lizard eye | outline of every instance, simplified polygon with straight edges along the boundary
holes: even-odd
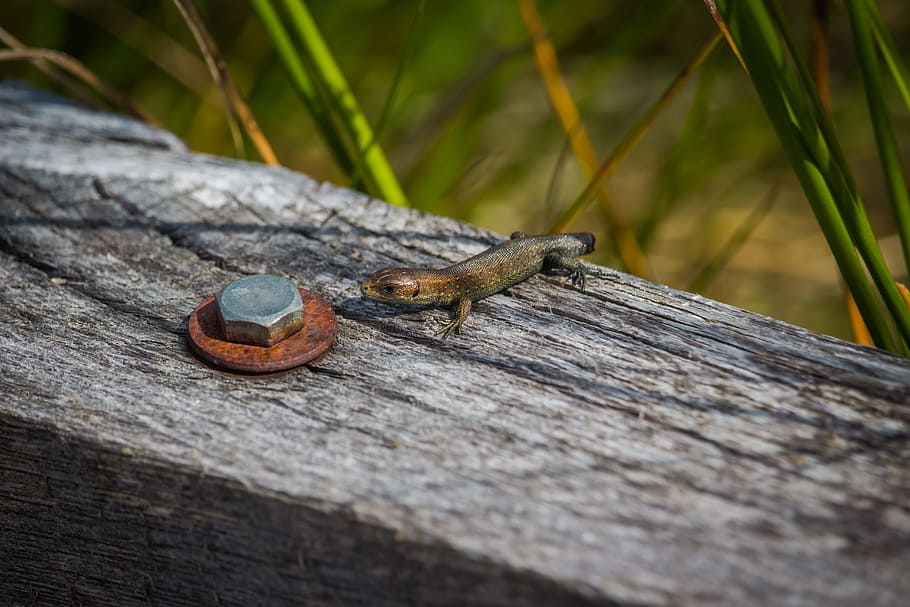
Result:
[[[407,268],[385,268],[378,271],[372,276],[362,283],[361,290],[365,296],[384,301],[400,302],[406,299],[415,297],[419,291],[419,282],[413,272]]]

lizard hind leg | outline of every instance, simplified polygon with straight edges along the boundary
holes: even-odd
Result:
[[[578,260],[571,256],[553,254],[545,256],[542,272],[549,274],[558,274],[567,275],[570,279],[573,285],[577,287],[583,292],[585,291],[586,281],[586,271],[583,264]]]
[[[472,304],[472,299],[462,299],[458,301],[454,316],[451,320],[444,322],[436,333],[436,335],[441,335],[443,340],[453,333],[459,333],[460,329],[470,312]]]

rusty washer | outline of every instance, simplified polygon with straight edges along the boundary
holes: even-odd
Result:
[[[282,284],[269,282],[256,282],[266,278],[284,281],[277,277],[254,276],[232,283],[218,294],[205,300],[191,313],[188,323],[188,341],[193,351],[206,362],[227,369],[251,373],[266,373],[290,369],[314,360],[326,352],[334,341],[337,330],[337,322],[331,306],[324,299],[309,291],[294,287],[295,293],[288,293]],[[230,298],[242,292],[236,286],[245,287],[265,287],[272,295],[266,298],[258,291],[246,302]],[[235,327],[244,322],[253,322],[252,339],[249,331],[241,327],[240,337],[235,330],[229,341],[224,329],[231,330],[231,322]],[[239,342],[239,338],[248,341],[260,339],[262,344],[274,338],[272,345],[259,345]],[[295,314],[302,307],[302,318],[295,318]],[[264,303],[266,307],[256,306],[257,296],[260,303]]]

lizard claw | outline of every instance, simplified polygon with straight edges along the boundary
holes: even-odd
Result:
[[[569,275],[572,284],[580,289],[583,294],[585,292],[586,280],[586,274],[584,270],[579,268],[572,271]]]
[[[459,333],[462,322],[457,318],[442,323],[439,329],[435,333],[435,335],[441,336],[442,339],[445,339],[453,333]]]

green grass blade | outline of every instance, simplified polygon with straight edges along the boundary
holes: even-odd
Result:
[[[799,134],[798,142],[806,147],[806,151],[824,176],[825,182],[838,214],[853,242],[862,256],[868,270],[904,340],[910,344],[910,311],[903,305],[892,275],[887,267],[847,166],[839,149],[833,129],[813,87],[808,85],[804,91],[810,99],[813,116],[808,115],[805,105],[794,84],[789,84],[787,92],[788,103],[799,112],[793,118]],[[783,67],[780,71],[785,77],[782,82],[792,81],[787,70]],[[774,33],[772,28],[766,32],[769,40],[776,44]],[[803,62],[794,51],[794,60],[798,68]],[[751,18],[768,21],[767,14]],[[786,31],[786,24],[779,22],[779,29]],[[860,308],[864,315],[869,312],[861,303]],[[757,2],[758,9],[763,11],[764,5]],[[800,70],[802,76],[808,76],[808,71]],[[829,141],[834,143],[830,147],[826,145]],[[881,328],[877,328],[878,334],[882,333]],[[784,57],[778,49],[779,57]],[[832,162],[832,150],[835,156]],[[857,298],[858,305],[861,298]]]
[[[361,167],[367,180],[375,187],[375,194],[392,204],[409,207],[407,199],[392,169],[379,145],[375,141],[372,129],[321,34],[306,5],[302,0],[283,0],[305,52],[313,67],[313,76],[319,80],[319,85],[327,94],[329,103],[355,143],[360,160],[357,164]]]
[[[885,26],[877,6],[874,0],[866,0],[867,16],[878,46],[896,84],[907,109],[910,110],[910,86],[908,86],[910,75],[899,60],[899,54],[893,40]]]
[[[831,118],[822,101],[808,66],[801,54],[800,49],[789,30],[778,0],[766,4],[770,10],[770,14],[774,21],[786,45],[797,71],[802,87],[802,91],[809,100],[814,119],[824,138],[824,142],[836,162],[836,168],[845,182],[853,197],[857,198],[857,189],[834,128]]]
[[[846,2],[854,37],[854,42],[862,74],[870,114],[887,186],[896,218],[903,251],[906,270],[910,270],[910,197],[904,177],[899,153],[884,97],[878,63],[868,23],[866,5],[863,0],[847,0]]]
[[[253,6],[287,71],[296,89],[329,147],[337,164],[347,175],[352,172],[354,164],[342,141],[338,136],[330,114],[321,100],[280,18],[269,0],[251,0]]]
[[[849,189],[816,123],[813,110],[808,106],[791,72],[771,18],[760,0],[728,0],[718,3],[743,57],[763,105],[788,155],[841,271],[854,296],[876,344],[894,352],[902,351],[891,335],[886,317],[877,300],[874,289],[856,252],[848,225],[857,228],[856,223],[846,223],[841,211],[848,210],[850,221],[864,215],[856,200],[849,196]],[[893,280],[883,265],[876,262],[867,238],[863,236],[856,245],[862,245],[874,263],[866,263],[884,297],[888,301],[888,283],[896,291]],[[910,342],[910,315],[901,323],[900,311],[888,306],[906,340]],[[839,206],[834,198],[847,196],[847,200]]]
[[[808,99],[814,121],[804,120],[801,127],[810,152],[823,167],[827,182],[838,210],[875,283],[905,340],[910,344],[910,311],[903,305],[892,274],[886,264],[841,148],[829,115],[823,105],[808,68],[795,43],[780,9],[777,0],[766,4],[787,46],[801,81],[803,94]],[[867,49],[871,56],[873,66],[877,68],[868,29],[864,29]],[[893,134],[889,123],[885,128],[893,144]],[[883,104],[879,78],[879,85],[875,87]],[[901,185],[903,181],[898,163],[897,170]],[[906,186],[899,188],[906,199]],[[887,111],[881,114],[887,123]],[[880,125],[875,128],[878,139]],[[907,242],[901,231],[903,245]],[[898,210],[899,232],[901,224]],[[896,158],[896,145],[893,149]],[[904,206],[910,210],[910,204]]]

